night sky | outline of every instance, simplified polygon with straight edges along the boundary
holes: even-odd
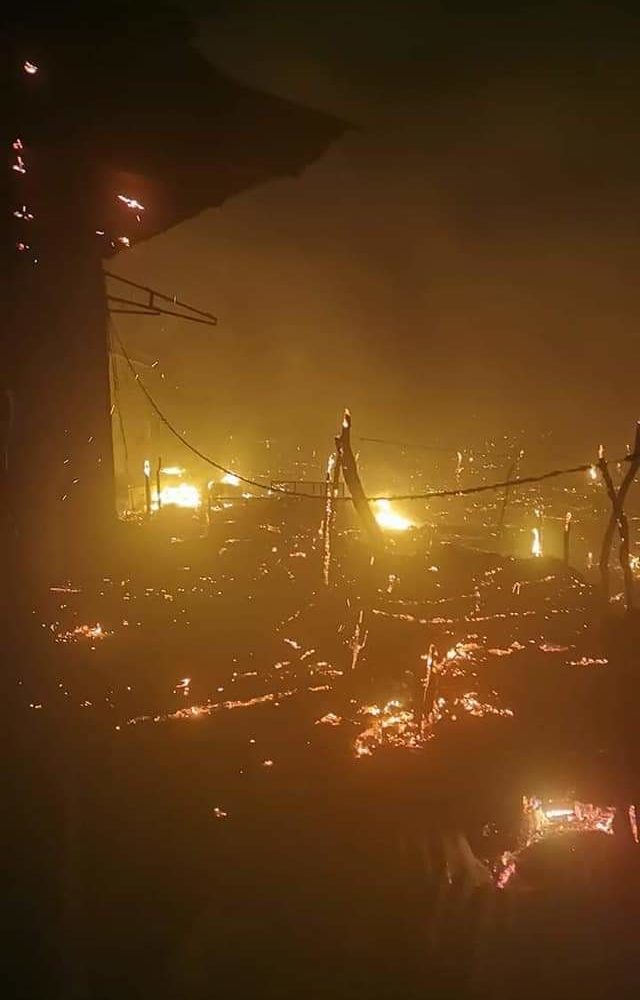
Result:
[[[239,81],[349,120],[353,128],[300,177],[267,183],[123,255],[115,265],[120,273],[172,292],[220,317],[216,330],[157,320],[120,318],[119,330],[133,349],[159,359],[167,378],[154,387],[166,412],[200,444],[228,460],[252,461],[255,441],[269,437],[289,446],[329,446],[341,408],[350,405],[361,433],[458,446],[522,428],[529,433],[553,429],[558,451],[582,456],[601,439],[621,450],[639,413],[636,369],[640,296],[638,285],[640,16],[631,5],[589,4],[485,5],[417,2],[339,3],[332,0],[253,2],[190,5],[199,18],[199,44],[215,66]],[[216,142],[215,121],[202,145]]]

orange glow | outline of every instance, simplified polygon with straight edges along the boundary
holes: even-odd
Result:
[[[197,509],[201,504],[201,497],[200,492],[196,486],[183,482],[176,485],[167,485],[162,487],[160,491],[160,503],[162,507],[169,506],[173,506],[191,509]],[[153,492],[153,501],[157,508],[158,500],[158,496],[157,491]]]
[[[413,522],[394,511],[389,500],[383,499],[375,501],[374,508],[374,516],[378,524],[384,529],[391,531],[405,531],[414,526]]]
[[[539,528],[532,528],[532,534],[533,538],[532,541],[531,552],[532,556],[536,558],[541,557],[543,553],[540,532]]]

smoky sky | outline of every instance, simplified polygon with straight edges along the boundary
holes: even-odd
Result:
[[[348,120],[352,128],[300,177],[268,182],[134,249],[115,264],[120,273],[173,292],[220,317],[215,331],[169,322],[123,319],[119,328],[134,349],[159,358],[167,376],[155,389],[167,412],[206,447],[219,448],[233,432],[240,457],[251,454],[251,441],[271,437],[292,446],[329,443],[342,407],[351,406],[359,432],[423,442],[477,444],[482,438],[523,429],[532,435],[551,429],[560,443],[580,449],[601,440],[624,445],[640,410],[637,377],[640,163],[640,23],[633,7],[598,4],[474,5],[396,2],[370,4],[257,0],[249,2],[190,5],[198,20],[198,45],[216,67],[237,80]],[[216,141],[214,121],[202,145]]]

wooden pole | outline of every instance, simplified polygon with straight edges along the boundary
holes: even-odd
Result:
[[[340,453],[337,449],[330,457],[327,468],[326,479],[326,497],[324,517],[322,526],[323,536],[323,577],[325,586],[328,586],[330,581],[331,549],[332,532],[335,520],[335,502],[338,492],[341,469]]]
[[[498,521],[497,532],[498,538],[501,538],[503,533],[505,516],[511,489],[508,485],[504,490],[503,498]],[[518,455],[514,459],[508,468],[505,480],[510,481],[516,473],[520,462],[524,455],[524,450],[521,450]]]
[[[351,416],[349,410],[345,410],[340,437],[336,437],[336,447],[345,481],[350,493],[355,508],[374,548],[381,548],[383,543],[382,532],[369,506],[358,472],[356,460],[351,447]]]
[[[563,559],[565,566],[569,567],[570,559],[570,540],[571,534],[572,516],[571,512],[567,512],[564,523],[563,546]]]
[[[145,460],[143,468],[144,474],[145,505],[145,511],[148,517],[151,513],[151,469],[149,460]]]
[[[160,480],[162,460],[159,456],[158,460],[156,472],[156,482],[157,504],[158,510],[160,510],[162,505],[161,500],[161,480]]]

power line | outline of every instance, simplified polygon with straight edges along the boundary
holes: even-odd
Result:
[[[207,455],[185,438],[167,418],[146,387],[137,372],[111,319],[113,332],[119,344],[126,362],[137,383],[150,405],[161,421],[174,436],[190,451],[203,461],[226,475],[233,476],[244,484],[273,493],[278,493],[302,499],[325,500],[317,494],[299,492],[294,494],[284,488],[252,479],[227,468]],[[562,476],[587,472],[595,467],[595,463],[590,462],[572,467],[554,470],[535,476],[530,476],[469,487],[444,490],[432,490],[421,493],[369,496],[365,498],[368,502],[376,502],[381,500],[404,501],[450,498],[473,495],[491,491],[537,483]],[[607,465],[618,464],[632,460],[635,455],[627,455],[622,458],[608,461]]]
[[[242,475],[222,465],[203,452],[186,439],[168,419],[158,405],[142,381],[133,364],[112,320],[111,321],[113,332],[119,344],[124,358],[134,378],[150,405],[161,421],[174,436],[190,451],[206,463],[226,475],[233,476],[243,483],[266,491],[282,493],[287,495],[318,500],[324,498],[317,495],[302,493],[292,494],[284,488],[258,481]]]

